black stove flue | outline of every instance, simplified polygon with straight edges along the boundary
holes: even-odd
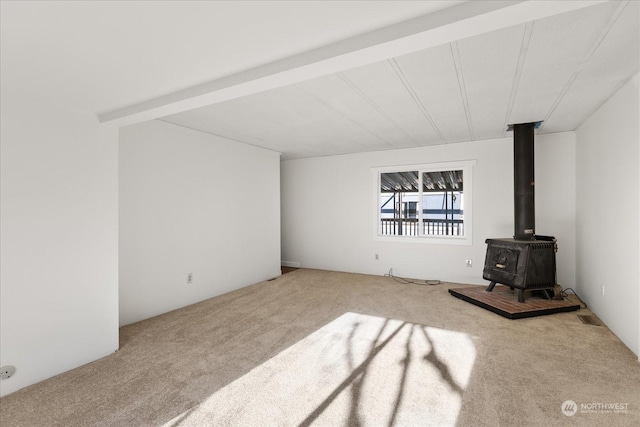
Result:
[[[553,236],[541,236],[535,234],[535,190],[534,167],[534,130],[541,122],[510,125],[514,133],[513,145],[514,149],[514,222],[515,229],[513,238],[487,239],[487,250],[482,278],[491,282],[486,291],[491,292],[497,282],[518,289],[518,302],[524,302],[524,290],[541,290],[545,296],[551,297],[549,291],[556,285],[556,272],[555,253],[557,249],[556,240]]]
[[[512,124],[514,134],[513,138],[514,168],[514,222],[515,228],[514,239],[519,240],[535,240],[535,190],[534,167],[534,131],[537,123]]]

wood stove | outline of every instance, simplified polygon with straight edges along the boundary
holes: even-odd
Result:
[[[556,247],[555,239],[551,240],[543,240],[539,239],[526,241],[511,239],[487,239],[487,251],[483,273],[483,279],[492,281],[486,290],[491,293],[496,283],[504,284],[517,289],[518,295],[518,302],[524,302],[524,290],[542,290],[545,296],[551,297],[549,293],[555,287],[556,273],[555,255]]]
[[[534,148],[534,130],[541,122],[510,125],[514,132],[514,209],[515,231],[513,238],[486,239],[487,250],[482,278],[491,282],[486,291],[491,292],[497,282],[518,289],[518,302],[524,302],[524,290],[539,290],[549,298],[556,283],[556,266],[555,255],[557,248],[555,237],[535,235]]]

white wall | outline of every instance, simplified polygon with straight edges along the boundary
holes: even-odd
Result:
[[[154,121],[120,129],[120,324],[124,325],[219,295],[247,285],[280,275],[280,224],[279,153],[255,147],[159,121]],[[186,284],[188,273],[193,273],[193,284]]]
[[[578,291],[590,307],[627,346],[640,356],[640,298],[639,249],[640,233],[639,218],[640,170],[638,86],[631,81],[624,86],[582,125],[577,129],[577,271]],[[602,296],[602,285],[606,290]]]
[[[1,338],[0,365],[12,365],[18,368],[14,376],[0,382],[0,394],[5,395],[26,386],[109,354],[118,349],[117,232],[117,130],[100,126],[93,115],[68,110],[62,107],[3,93],[1,109],[1,149],[0,332]]]
[[[491,237],[511,237],[514,231],[513,194],[513,161],[512,140],[511,136],[503,139],[480,141],[420,148],[286,161],[282,161],[282,192],[283,262],[305,267],[385,275],[393,267],[394,275],[423,279],[437,279],[456,282],[483,284],[482,271],[486,248],[485,239]],[[373,223],[376,213],[371,167],[455,161],[476,160],[473,173],[473,245],[436,245],[416,243],[399,243],[374,240]],[[570,132],[536,137],[536,230],[538,234],[554,235],[559,239],[558,268],[559,283],[568,288],[575,285],[575,232],[573,224],[575,213],[575,134]],[[470,257],[474,267],[466,267],[464,261]],[[563,186],[558,186],[556,180],[563,182]]]

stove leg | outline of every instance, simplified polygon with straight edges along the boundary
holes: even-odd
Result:
[[[486,292],[492,292],[494,287],[495,287],[496,283],[495,281],[492,281],[486,289]]]
[[[520,303],[524,303],[524,289],[518,289],[517,296],[518,294],[518,302]]]

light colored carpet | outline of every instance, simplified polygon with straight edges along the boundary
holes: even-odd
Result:
[[[447,289],[461,284],[426,286],[400,284],[387,277],[299,269],[271,281],[258,284],[121,329],[121,349],[110,356],[19,391],[0,399],[0,424],[4,426],[65,426],[106,425],[128,426],[225,425],[236,426],[307,425],[399,426],[430,425],[489,426],[640,425],[640,366],[636,357],[606,327],[581,324],[576,314],[591,314],[588,310],[511,321],[448,295]],[[561,412],[563,401],[576,401],[576,413],[570,417]],[[607,409],[604,404],[622,404],[624,411]]]
[[[394,320],[354,313],[346,313],[212,395],[196,408],[166,424],[194,425],[229,425],[258,426],[263,424],[293,426],[318,424],[331,426],[342,425],[423,425],[426,420],[435,425],[454,425],[461,406],[462,394],[467,385],[475,357],[475,350],[472,340],[465,334]]]

